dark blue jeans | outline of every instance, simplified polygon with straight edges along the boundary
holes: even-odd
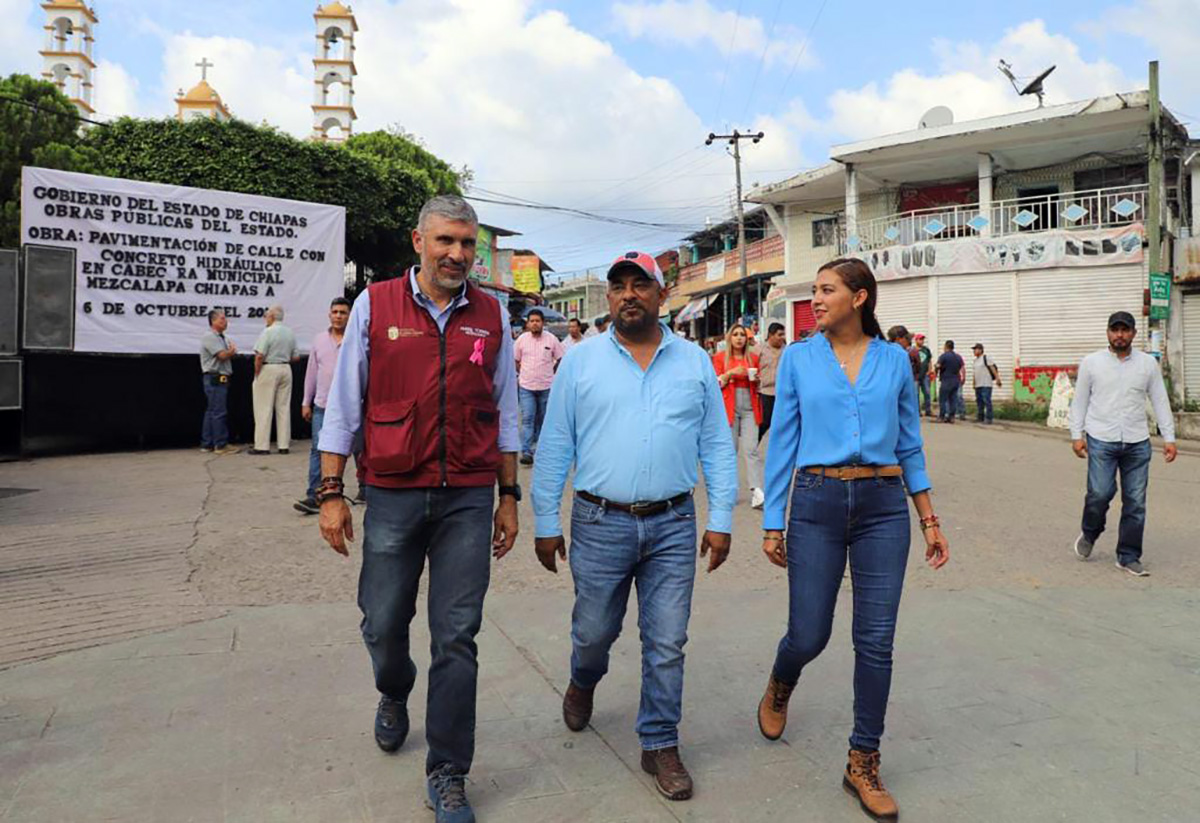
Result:
[[[823,651],[830,637],[838,593],[849,558],[853,598],[852,634],[855,653],[854,682],[854,726],[849,745],[861,749],[877,749],[882,735],[891,682],[893,643],[910,540],[908,503],[901,477],[844,481],[801,472],[796,474],[787,534],[789,613],[787,632],[779,643],[773,676],[786,683],[795,685],[804,667]]]
[[[417,489],[389,489],[367,485],[367,510],[364,521],[363,562],[359,584],[358,604],[363,614],[362,634],[372,662],[378,692],[406,702],[415,682],[416,667],[410,656],[409,626],[416,609],[418,585],[427,558],[429,567],[428,608],[432,661],[429,676],[426,721],[427,771],[448,762],[466,773],[471,767],[474,751],[478,663],[475,637],[481,626],[484,599],[489,583],[494,487]]]
[[[1117,560],[1123,564],[1141,559],[1146,512],[1146,496],[1152,449],[1149,439],[1138,443],[1112,443],[1097,440],[1087,435],[1088,457],[1087,491],[1083,513],[1081,530],[1085,537],[1094,543],[1105,530],[1108,507],[1117,490],[1117,475],[1119,471],[1122,500],[1117,549]]]
[[[977,419],[980,423],[985,421],[989,423],[993,422],[994,417],[992,399],[993,387],[976,387],[975,392],[977,407]]]
[[[922,375],[920,379],[916,381],[919,392],[920,404],[923,412],[926,417],[931,416],[931,400],[930,379],[927,373]]]
[[[620,633],[632,583],[637,586],[642,667],[641,696],[636,728],[643,750],[654,750],[678,745],[678,726],[682,713],[684,657],[696,564],[697,546],[694,502],[690,499],[656,516],[642,518],[609,509],[576,497],[572,507],[570,564],[576,593],[572,621],[571,680],[580,687],[593,688],[608,671],[610,649]]]
[[[961,384],[956,381],[948,382],[943,381],[940,386],[939,397],[939,420],[953,420],[957,409],[959,397],[961,390]]]
[[[202,374],[203,386],[206,399],[206,409],[203,417],[201,443],[203,448],[221,448],[227,445],[229,440],[227,418],[228,382],[218,382],[218,375]]]
[[[519,386],[518,396],[521,420],[521,451],[523,455],[532,455],[543,423],[547,407],[550,390],[530,390]]]

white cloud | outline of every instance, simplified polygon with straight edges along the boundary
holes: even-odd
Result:
[[[960,121],[1033,108],[1037,105],[1035,96],[1020,97],[996,67],[1001,57],[1011,63],[1018,77],[1030,77],[1050,65],[1058,66],[1046,82],[1046,104],[1050,105],[1144,87],[1144,82],[1128,78],[1118,67],[1103,59],[1088,61],[1082,57],[1076,44],[1066,36],[1049,33],[1041,20],[1033,20],[1007,30],[999,40],[987,46],[972,42],[935,41],[933,48],[941,72],[927,75],[910,68],[897,71],[883,85],[871,82],[858,89],[839,89],[828,98],[830,113],[817,128],[831,139],[856,139],[915,129],[922,114],[935,105],[948,105]]]
[[[144,113],[139,98],[139,82],[122,66],[105,59],[99,59],[94,76],[95,99],[94,104],[98,117],[102,119],[113,119],[123,116],[137,116]]]
[[[1197,46],[1200,42],[1200,18],[1196,0],[1137,0],[1132,4],[1114,8],[1102,14],[1099,19],[1083,24],[1082,29],[1108,47],[1120,48],[1132,37],[1142,41],[1151,50],[1151,59],[1160,59],[1161,93],[1164,105],[1189,121],[1194,132],[1200,125],[1200,75],[1195,69],[1197,62]],[[1149,81],[1143,79],[1139,84],[1145,86]],[[1192,113],[1185,118],[1181,111]]]
[[[812,49],[804,47],[802,33],[790,26],[777,26],[770,32],[762,19],[716,8],[707,0],[664,0],[654,3],[642,2],[619,2],[614,5],[613,14],[620,29],[630,37],[648,39],[662,44],[681,43],[691,46],[710,45],[720,53],[744,54],[756,57],[763,55],[768,65],[777,61],[789,66],[799,60],[799,67],[810,67],[817,64]]]
[[[0,77],[13,73],[23,73],[39,76],[41,60],[37,52],[43,45],[43,32],[30,24],[31,4],[26,0],[0,0],[0,20],[5,21],[0,27]]]

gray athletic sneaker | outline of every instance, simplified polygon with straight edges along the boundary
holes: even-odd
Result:
[[[1117,560],[1116,566],[1121,569],[1135,576],[1142,577],[1149,576],[1149,572],[1145,570],[1140,562],[1135,560],[1124,564]]]
[[[1085,535],[1081,533],[1074,543],[1074,551],[1080,560],[1088,560],[1093,549],[1093,542],[1087,539]]]

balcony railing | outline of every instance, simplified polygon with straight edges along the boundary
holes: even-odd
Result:
[[[843,251],[851,253],[913,243],[982,236],[1000,237],[1025,232],[1036,232],[1057,229],[1100,228],[1124,225],[1145,220],[1148,185],[1126,186],[995,201],[986,215],[977,203],[925,209],[891,215],[859,223],[857,236],[843,239]]]
[[[696,263],[681,268],[677,283],[681,285],[690,282],[707,280],[708,263],[723,258],[726,273],[736,271],[740,264],[740,254],[736,247],[731,250],[702,260]],[[748,268],[760,260],[776,257],[782,258],[784,253],[784,238],[780,235],[775,235],[748,243],[746,247]]]

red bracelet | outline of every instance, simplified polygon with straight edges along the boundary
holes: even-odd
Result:
[[[930,528],[940,527],[940,521],[936,515],[932,515],[920,519],[920,522],[922,531],[926,531]]]

